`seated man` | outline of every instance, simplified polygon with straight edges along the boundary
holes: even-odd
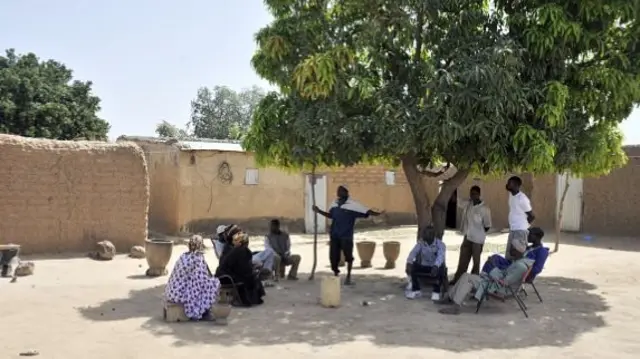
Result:
[[[549,254],[549,248],[543,246],[542,239],[545,235],[543,230],[538,227],[533,227],[529,229],[528,240],[530,244],[525,251],[524,256],[534,261],[534,263],[528,280],[533,280],[543,269]],[[494,254],[488,258],[483,266],[482,271],[485,273],[490,273],[493,268],[497,268],[503,270],[509,266],[511,262],[499,254]]]
[[[526,247],[523,242],[514,241],[510,248],[510,255],[513,260],[511,264],[504,270],[493,268],[489,274],[483,273],[481,276],[467,273],[464,273],[456,284],[452,287],[449,290],[447,303],[452,303],[454,307],[441,309],[439,313],[459,315],[462,304],[474,289],[475,291],[474,297],[478,300],[482,300],[486,292],[493,293],[508,294],[507,287],[517,286],[521,282],[523,276],[533,263],[531,259],[524,257]]]
[[[206,262],[203,254],[204,248],[202,237],[195,235],[191,237],[188,246],[188,251],[182,254],[176,262],[171,274],[167,285],[165,288],[165,300],[174,303],[182,305],[186,316],[193,320],[210,319],[210,309],[217,299],[219,294],[220,287],[220,283],[218,279],[212,275]]]
[[[406,273],[411,279],[411,288],[408,287],[405,294],[408,299],[414,299],[421,296],[420,279],[421,276],[429,276],[434,278],[438,281],[433,285],[432,300],[436,301],[440,299],[440,289],[443,283],[447,280],[446,275],[445,255],[446,251],[445,245],[440,239],[436,238],[435,230],[433,226],[426,226],[422,231],[420,238],[408,256],[406,267]]]
[[[268,249],[272,250],[275,254],[275,263],[274,268],[276,279],[285,277],[285,267],[290,264],[291,268],[287,279],[292,280],[297,280],[297,272],[301,259],[300,255],[291,254],[291,245],[290,238],[288,233],[280,229],[280,223],[278,219],[273,219],[270,223],[270,231],[265,237],[265,250]]]

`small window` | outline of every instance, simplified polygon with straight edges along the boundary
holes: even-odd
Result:
[[[395,185],[395,171],[385,171],[385,179],[386,185],[392,186]]]
[[[259,181],[259,173],[258,169],[251,168],[247,168],[245,172],[245,185],[258,185]]]

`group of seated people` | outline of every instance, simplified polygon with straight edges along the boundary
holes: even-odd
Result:
[[[274,219],[270,224],[270,231],[265,237],[265,250],[253,253],[249,248],[249,236],[236,224],[219,226],[216,235],[212,240],[219,263],[215,273],[211,272],[204,256],[204,244],[201,236],[192,236],[188,245],[188,251],[182,254],[175,264],[165,290],[165,300],[183,305],[186,316],[193,320],[210,319],[210,308],[217,301],[222,285],[234,285],[238,295],[231,304],[248,307],[262,304],[265,293],[263,282],[273,277],[277,280],[285,276],[285,266],[292,266],[287,279],[296,280],[297,272],[301,257],[291,253],[291,245],[288,233],[281,230],[279,221]]]
[[[291,253],[291,244],[288,232],[281,231],[279,220],[273,219],[266,237],[263,251],[253,252],[249,249],[249,236],[236,224],[219,226],[216,235],[212,240],[219,263],[215,273],[211,272],[204,256],[204,244],[201,236],[192,236],[188,245],[188,251],[182,254],[175,264],[165,290],[165,299],[170,302],[182,304],[186,315],[192,320],[209,319],[211,306],[215,303],[223,285],[236,285],[237,294],[232,305],[249,307],[262,304],[266,294],[263,282],[271,278],[278,280],[285,277],[285,266],[292,266],[287,279],[296,280],[301,257]],[[511,242],[510,250],[511,260],[497,254],[489,257],[479,275],[464,273],[442,296],[441,289],[447,285],[446,247],[442,240],[436,237],[435,227],[427,226],[421,232],[420,238],[409,254],[406,265],[408,281],[405,293],[407,298],[414,299],[421,296],[421,280],[426,277],[433,281],[432,301],[453,305],[440,311],[445,314],[458,314],[463,303],[472,292],[477,300],[482,300],[485,293],[506,293],[506,288],[518,285],[527,271],[531,268],[528,280],[532,280],[542,271],[550,250],[541,244],[545,233],[538,227],[530,228],[528,238],[529,246],[521,242]]]
[[[445,304],[454,304],[449,308],[443,308],[440,312],[444,314],[458,314],[463,303],[473,291],[475,299],[481,300],[486,293],[507,294],[507,288],[515,288],[521,283],[524,275],[531,268],[527,281],[532,281],[543,269],[549,254],[549,249],[543,246],[542,240],[544,233],[542,229],[538,227],[529,228],[528,243],[513,241],[509,249],[510,260],[498,254],[491,255],[482,267],[482,273],[478,274],[464,273],[456,282],[452,283],[444,297],[439,293],[448,280],[447,276],[445,256],[446,248],[442,240],[436,237],[435,229],[431,226],[427,226],[422,231],[418,241],[408,256],[406,267],[408,282],[404,292],[408,299],[414,299],[421,296],[421,279],[425,277],[430,278],[433,282],[432,300]]]

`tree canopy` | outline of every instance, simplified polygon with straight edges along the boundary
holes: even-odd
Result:
[[[34,53],[19,55],[11,48],[4,56],[0,56],[0,132],[24,136],[64,140],[84,139],[89,140],[106,140],[110,126],[106,121],[98,117],[97,113],[100,109],[100,99],[92,93],[90,81],[84,82],[73,79],[71,70],[61,63],[53,60],[40,61]]]
[[[186,131],[172,124],[167,121],[163,121],[157,125],[155,131],[158,136],[168,138],[184,139],[189,137]]]
[[[251,115],[258,103],[264,96],[264,91],[257,86],[237,92],[225,86],[216,86],[212,89],[204,87],[198,89],[196,98],[191,103],[191,116],[188,126],[188,133],[194,137],[217,139],[241,139],[248,130],[251,123]]]
[[[244,146],[255,153],[260,164],[299,168],[312,163],[331,166],[368,162],[401,163],[413,194],[420,226],[433,221],[440,231],[444,226],[444,213],[449,197],[471,172],[486,175],[525,172],[537,174],[570,171],[583,175],[601,175],[626,162],[617,125],[627,118],[640,99],[640,32],[638,1],[548,0],[496,0],[490,4],[485,0],[265,0],[274,20],[255,35],[259,46],[252,62],[258,74],[279,87],[280,93],[270,92],[258,106]],[[443,164],[456,168],[446,179],[432,209],[421,177],[439,175],[428,169]]]

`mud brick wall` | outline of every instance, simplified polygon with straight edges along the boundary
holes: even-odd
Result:
[[[374,225],[404,225],[416,223],[415,207],[407,181],[401,169],[395,169],[395,184],[387,185],[385,178],[386,167],[381,166],[374,166],[360,165],[336,169],[328,172],[327,206],[331,205],[335,199],[337,186],[342,185],[347,185],[351,196],[356,200],[371,208],[386,210],[385,216],[357,221],[357,227],[368,227]]]
[[[638,207],[640,203],[640,146],[626,146],[625,150],[629,158],[627,165],[622,168],[614,170],[608,175],[595,178],[585,178],[583,188],[583,232],[593,234],[601,234],[621,236],[636,237],[640,234],[640,219],[638,215],[640,211]]]
[[[147,233],[147,215],[149,199],[148,173],[142,149],[133,144],[78,141],[57,141],[0,135],[0,216],[0,243],[14,243],[22,245],[22,253],[51,253],[88,251],[99,240],[111,240],[119,252],[128,251],[130,246],[144,243]]]

